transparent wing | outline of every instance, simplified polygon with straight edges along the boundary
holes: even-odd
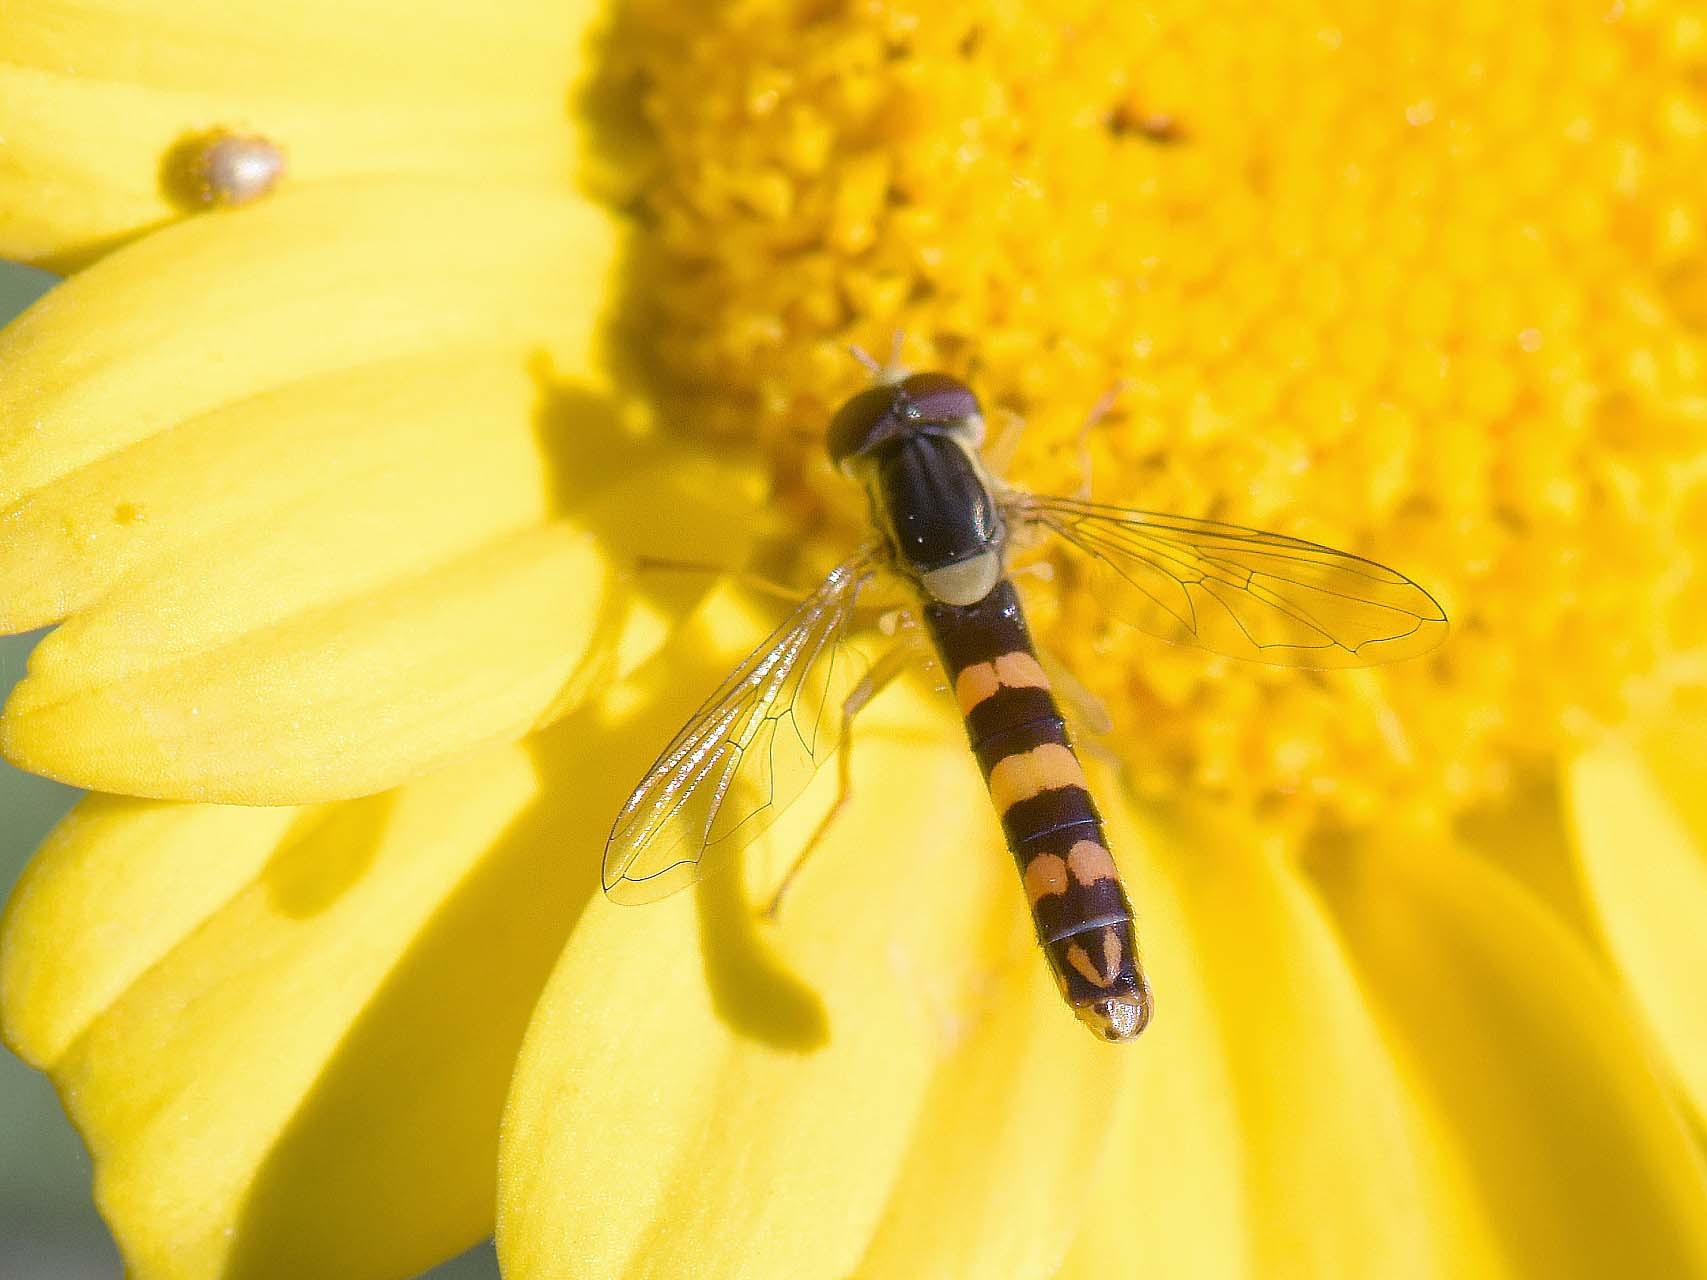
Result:
[[[843,734],[842,707],[866,664],[848,642],[856,595],[870,576],[874,557],[868,551],[841,564],[713,693],[659,757],[625,805],[614,824],[604,856],[603,885],[611,899],[629,904],[653,901],[696,881],[763,832],[803,790],[818,767],[832,756]]]
[[[1280,665],[1316,668],[1365,666],[1417,656],[1439,645],[1449,629],[1445,613],[1427,591],[1399,573],[1374,562],[1307,541],[1233,525],[1055,497],[1014,494],[1010,513],[1020,521],[1051,529],[1082,555],[1097,599],[1112,615],[1153,635],[1235,657]]]

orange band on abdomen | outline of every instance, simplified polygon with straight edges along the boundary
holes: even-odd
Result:
[[[1000,813],[1004,814],[1016,804],[1046,791],[1070,787],[1086,788],[1085,774],[1071,748],[1059,743],[1044,743],[1028,751],[1018,752],[999,760],[990,771],[988,785],[993,802]]]

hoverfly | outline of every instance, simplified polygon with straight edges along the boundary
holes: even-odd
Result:
[[[1027,493],[997,481],[982,461],[983,415],[974,391],[950,374],[884,374],[841,407],[827,429],[833,464],[867,492],[876,537],[829,575],[705,702],[650,769],[616,819],[604,857],[603,886],[619,902],[649,902],[688,884],[764,831],[844,741],[848,722],[874,689],[849,679],[847,648],[859,592],[881,571],[909,587],[952,688],[1031,906],[1037,935],[1064,999],[1095,1034],[1110,1042],[1134,1039],[1150,1020],[1151,996],[1136,954],[1132,911],[1052,687],[1037,656],[1009,570],[1009,550],[1030,534],[1052,533],[1079,558],[1102,608],[1149,633],[1241,658],[1307,668],[1353,667],[1418,656],[1445,638],[1447,617],[1429,593],[1401,574],[1365,559],[1291,537],[1216,522]]]

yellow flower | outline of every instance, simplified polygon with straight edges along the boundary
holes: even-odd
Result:
[[[358,5],[11,5],[0,21],[0,252],[73,274],[0,336],[0,624],[17,631],[54,623],[0,722],[9,759],[97,791],[54,833],[12,898],[0,943],[0,1009],[9,1045],[51,1074],[95,1158],[97,1199],[136,1275],[409,1275],[492,1231],[511,1276],[1587,1276],[1707,1274],[1707,992],[1704,747],[1707,358],[1707,29],[1686,4],[1259,5],[632,3],[611,31],[589,5],[384,11]],[[1071,489],[1088,452],[1099,498],[1256,523],[1370,552],[1440,590],[1459,630],[1438,657],[1370,674],[1240,668],[1110,629],[1071,581],[1033,593],[1037,629],[1112,713],[1092,778],[1137,902],[1158,1019],[1136,1046],[1096,1044],[1058,1004],[954,716],[922,683],[888,691],[858,722],[853,796],[774,925],[751,909],[834,799],[825,775],[729,876],[642,911],[596,893],[604,832],[655,752],[765,624],[750,595],[634,568],[641,555],[735,564],[780,534],[800,572],[857,538],[861,511],[821,457],[824,415],[860,378],[840,347],[901,328],[909,364],[953,366],[1028,425],[1012,475],[1037,490]],[[225,138],[271,162],[245,171],[205,150]],[[1120,385],[1110,414],[1082,432],[1090,404]]]

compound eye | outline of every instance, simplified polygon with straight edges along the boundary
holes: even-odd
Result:
[[[908,376],[899,385],[899,390],[906,399],[909,419],[927,424],[948,424],[980,416],[980,407],[977,398],[967,385],[951,375],[938,372],[923,372]]]
[[[894,432],[895,424],[893,414],[897,396],[893,386],[874,386],[853,396],[834,415],[827,432],[827,448],[832,462],[839,466],[847,459],[857,456]]]

